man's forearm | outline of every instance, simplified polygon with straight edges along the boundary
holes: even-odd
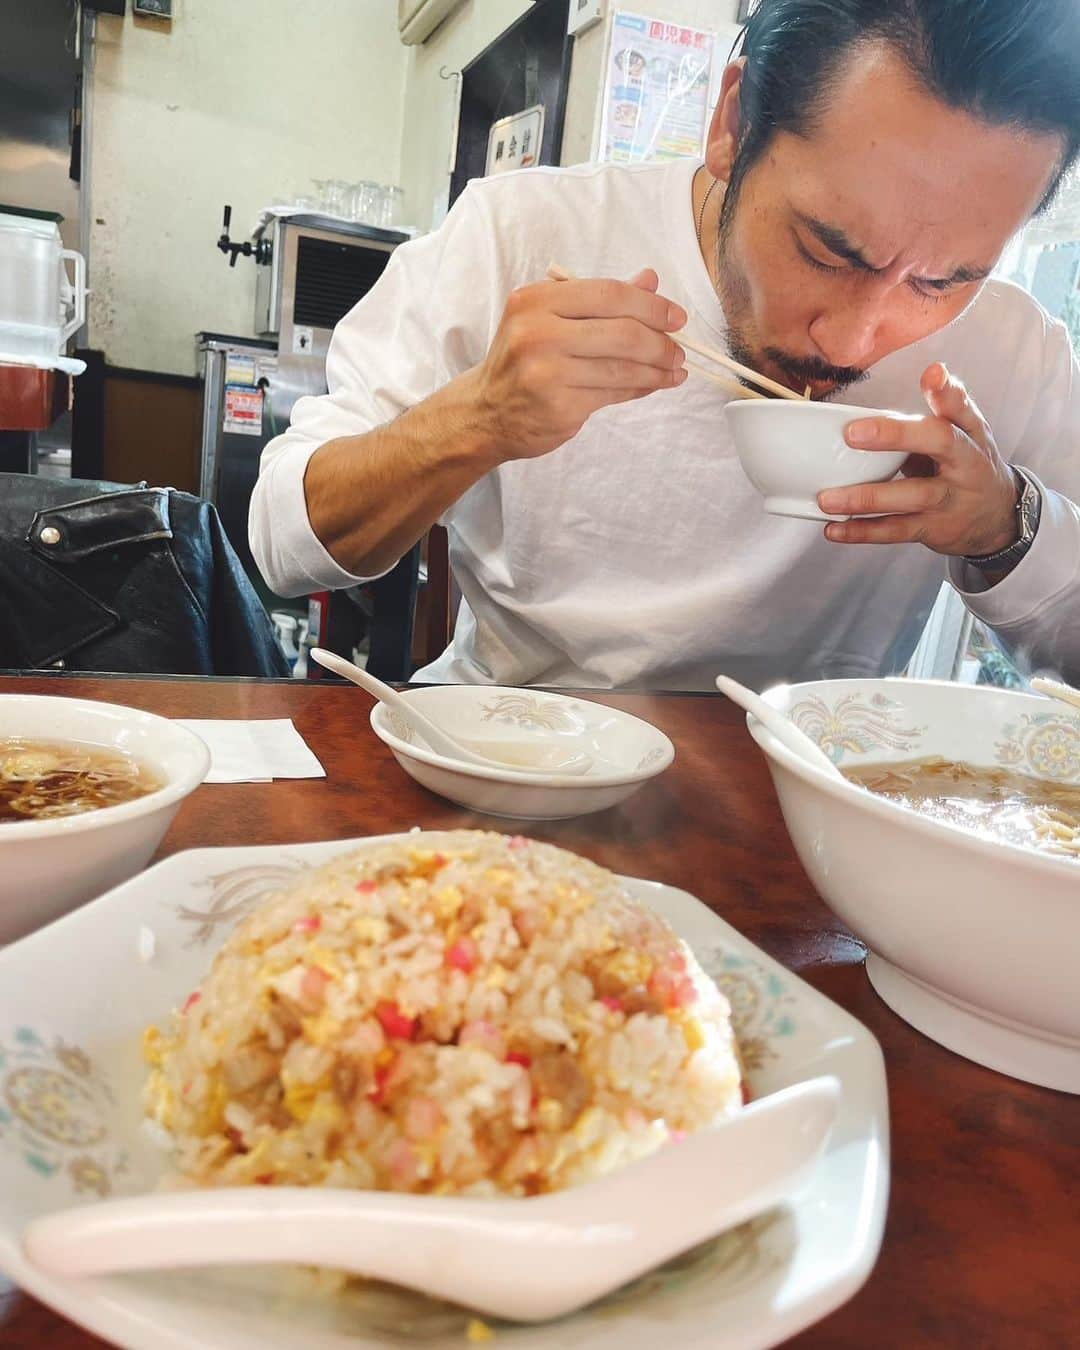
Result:
[[[511,292],[484,361],[380,430],[324,442],[307,462],[303,486],[307,521],[320,543],[342,570],[354,576],[374,576],[390,568],[460,496],[505,459],[541,457],[568,443],[596,411],[678,386],[687,378],[681,349],[670,335],[687,323],[686,311],[657,293],[658,277],[648,268],[628,283],[605,279],[539,283]],[[322,561],[296,558],[311,543],[308,536],[279,547],[285,563],[279,571],[299,588],[316,578]],[[266,554],[274,522],[263,518],[251,536]],[[290,502],[295,501],[295,481],[286,479]],[[275,576],[276,559],[262,570],[269,577]],[[263,471],[272,482],[273,458]]]
[[[303,484],[310,524],[323,545],[341,567],[357,576],[377,576],[392,566],[462,494],[502,461],[476,397],[475,372],[467,372],[392,422],[363,435],[339,438],[323,444],[309,460]]]

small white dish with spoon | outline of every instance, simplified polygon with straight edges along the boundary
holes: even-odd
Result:
[[[412,734],[421,737],[434,752],[444,757],[489,769],[512,769],[530,773],[578,776],[589,771],[594,762],[588,753],[526,738],[477,744],[466,743],[430,717],[406,697],[352,662],[324,649],[314,648],[310,656],[320,665],[370,693],[393,715],[405,723]]]
[[[440,685],[397,692],[339,656],[315,648],[312,658],[373,694],[378,699],[370,714],[371,727],[410,776],[434,793],[471,810],[516,819],[564,819],[601,810],[620,803],[670,766],[676,753],[668,736],[650,724],[619,709],[561,694],[497,686]]]

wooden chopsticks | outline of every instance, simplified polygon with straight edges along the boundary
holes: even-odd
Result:
[[[681,332],[673,339],[685,348],[721,366],[748,381],[781,397],[801,402],[809,396],[797,393],[776,381],[755,371],[719,350],[697,342]],[[686,361],[688,369],[718,385],[737,397],[750,398],[764,398],[761,394],[736,381],[727,379],[693,362]],[[549,279],[556,281],[566,281],[575,279],[573,275],[556,263],[551,263],[546,271]]]
[[[755,371],[718,350],[699,343],[689,338],[682,332],[672,338],[685,347],[740,375],[745,379],[784,398],[802,402],[804,397],[776,381]],[[753,397],[764,397],[754,393]]]
[[[684,363],[688,370],[723,389],[734,397],[748,399],[764,399],[765,395],[751,389],[735,380],[726,378],[712,371],[698,363],[687,359]]]

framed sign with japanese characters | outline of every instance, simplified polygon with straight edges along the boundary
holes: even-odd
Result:
[[[529,167],[538,163],[543,138],[545,111],[543,105],[535,105],[520,112],[501,119],[493,124],[489,133],[485,173],[491,175]]]

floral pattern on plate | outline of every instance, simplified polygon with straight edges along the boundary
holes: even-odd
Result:
[[[207,944],[220,928],[230,929],[262,901],[294,881],[309,865],[296,859],[284,858],[280,863],[234,869],[208,878],[197,884],[210,890],[209,902],[203,909],[191,904],[179,904],[174,907],[178,919],[194,927],[187,946],[202,946]]]
[[[665,750],[660,747],[653,747],[646,752],[637,763],[635,767],[636,772],[643,771],[662,761],[665,756]]]
[[[901,704],[876,692],[867,699],[856,693],[844,695],[832,709],[819,697],[806,698],[790,708],[790,718],[836,763],[840,763],[846,754],[865,754],[873,750],[913,750],[926,727],[904,725],[909,719]]]
[[[996,745],[997,763],[1010,768],[1018,768],[1043,779],[1065,782],[1080,780],[1080,720],[1052,713],[1023,714],[1018,721],[1004,726],[1005,739]]]
[[[412,726],[397,712],[387,707],[385,714],[391,730],[396,737],[405,743],[412,743],[414,738]]]
[[[732,1021],[744,1070],[750,1075],[780,1054],[775,1040],[793,1036],[797,1030],[792,1011],[795,1000],[782,979],[743,957],[717,946],[697,954],[702,966],[727,998],[731,1006]]]
[[[58,1038],[50,1040],[27,1026],[17,1026],[7,1038],[0,1040],[0,1147],[21,1156],[24,1163],[44,1179],[65,1178],[75,1192],[105,1197],[112,1193],[114,1177],[126,1170],[126,1155],[112,1144],[110,1123],[114,1094],[85,1051]]]
[[[562,732],[571,732],[581,730],[583,724],[573,715],[574,705],[525,693],[497,695],[481,707],[481,719],[486,722],[493,722],[528,729]]]

